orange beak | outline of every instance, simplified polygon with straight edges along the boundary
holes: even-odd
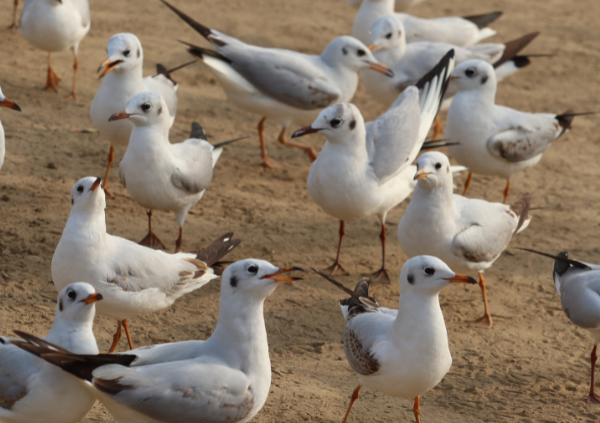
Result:
[[[98,177],[93,184],[90,189],[90,191],[94,192],[97,187],[101,185],[102,180],[103,179]]]
[[[276,282],[281,282],[301,280],[303,279],[299,277],[284,276],[286,277],[275,277],[275,276],[293,271],[304,271],[302,268],[293,266],[295,267],[289,267],[281,268],[276,272],[262,277],[259,279],[270,279]]]
[[[418,170],[413,179],[413,180],[417,180],[422,179],[427,177],[430,173],[426,172],[425,172],[421,169],[422,170]]]
[[[469,276],[461,274],[455,274],[455,276],[450,278],[443,278],[446,280],[452,283],[461,283],[476,284],[477,282],[475,279]]]
[[[21,110],[21,109],[17,104],[10,100],[5,98],[5,100],[4,101],[0,101],[0,107],[4,107],[12,109],[20,112]]]
[[[93,293],[95,294],[92,294],[86,298],[82,299],[81,302],[82,302],[89,305],[90,304],[97,302],[103,299],[102,295],[98,293]]]
[[[119,64],[123,62],[122,60],[117,60],[113,62],[112,62],[107,58],[102,62],[97,71],[97,72],[101,72],[99,79],[100,79],[113,70]]]
[[[125,119],[129,118],[132,115],[130,114],[129,114],[124,111],[121,111],[116,113],[111,116],[110,117],[108,121],[113,121]]]
[[[394,73],[391,69],[384,65],[380,63],[376,62],[377,63],[369,62],[370,65],[370,69],[389,77],[393,77]]]
[[[370,44],[368,47],[370,51],[374,52],[375,51],[380,48],[378,47],[380,46],[378,46],[374,44]]]

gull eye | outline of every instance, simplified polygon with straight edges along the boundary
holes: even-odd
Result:
[[[337,128],[338,127],[342,124],[342,120],[339,118],[335,118],[331,120],[330,124],[333,128]]]
[[[426,267],[425,266],[424,271],[425,275],[430,276],[434,275],[435,271],[436,270],[432,267],[428,267],[430,266]]]
[[[470,68],[465,71],[465,75],[470,78],[472,78],[476,73],[474,69]]]
[[[357,55],[360,57],[364,56],[367,53],[364,50],[360,49],[357,51]]]
[[[68,298],[72,300],[76,299],[76,295],[75,291],[71,290],[67,293]]]
[[[252,274],[256,274],[258,271],[258,266],[254,265],[250,265],[252,266],[248,267],[247,271]]]
[[[82,185],[79,185],[77,188],[77,192],[80,193],[82,193],[84,189]]]
[[[126,57],[129,57],[130,53],[130,49],[125,49],[127,50],[123,51],[123,55]]]
[[[436,163],[435,165],[435,169],[438,170],[442,167],[441,163]]]
[[[144,103],[143,105],[142,103],[141,109],[145,112],[149,111],[151,109],[151,105],[148,103]]]
[[[391,39],[393,34],[391,32],[387,34],[386,34],[385,38],[389,40],[390,39]]]

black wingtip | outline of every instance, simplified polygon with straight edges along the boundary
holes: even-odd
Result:
[[[189,138],[192,139],[199,139],[207,141],[207,137],[205,132],[201,125],[197,122],[192,122],[191,127],[191,132]]]
[[[216,51],[197,46],[182,40],[177,40],[181,43],[187,46],[189,53],[203,60],[207,56],[213,57],[223,61],[227,63],[231,63],[231,60],[230,60],[218,52]]]
[[[505,49],[500,59],[493,64],[494,67],[497,68],[503,64],[511,60],[516,57],[518,53],[522,50],[536,38],[541,32],[537,31],[525,35],[515,40],[505,43]]]
[[[163,75],[173,82],[174,84],[178,84],[177,83],[172,77],[172,73],[185,67],[197,62],[199,60],[193,60],[191,61],[183,64],[171,69],[167,69],[164,65],[160,64],[160,63],[156,65],[157,74],[153,76]]]
[[[463,18],[472,22],[477,25],[480,30],[486,27],[490,24],[498,19],[503,15],[503,11],[496,11],[494,12],[477,15],[464,16]]]
[[[557,273],[562,276],[567,271],[570,266],[576,267],[581,269],[590,270],[591,268],[586,264],[576,260],[569,259],[566,251],[562,252],[557,255],[554,255],[532,249],[524,248],[517,247],[517,249],[529,252],[550,258],[555,259],[555,264],[554,268]],[[567,265],[567,267],[559,265],[557,265],[557,262],[563,263]]]
[[[455,54],[455,50],[451,48],[438,63],[436,66],[435,66],[415,84],[418,89],[421,90],[425,87],[426,84],[431,82],[435,77],[444,73],[443,77],[445,81],[445,85],[447,86],[449,79],[449,74],[446,69],[449,67],[450,61],[454,59]],[[445,92],[445,86],[443,91]]]
[[[193,19],[189,16],[173,6],[164,0],[160,0],[169,8],[183,20],[199,33],[205,38],[210,41],[209,37],[211,34],[210,28],[206,27]]]
[[[444,142],[438,143],[430,141],[431,142],[424,143],[421,148],[420,151],[425,151],[433,149],[446,147],[460,145],[460,143],[458,142]]]
[[[242,137],[229,140],[218,143],[213,145],[213,148],[220,148],[226,145],[231,144],[238,141],[250,138],[249,136],[244,136],[246,137]]]

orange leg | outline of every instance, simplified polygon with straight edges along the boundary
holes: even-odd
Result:
[[[594,345],[591,355],[591,381],[589,395],[587,402],[588,407],[591,404],[597,405],[600,404],[600,398],[596,395],[594,391],[595,377],[595,367],[597,359],[597,345]]]
[[[138,244],[146,246],[150,248],[154,248],[156,246],[161,245],[163,249],[167,249],[165,245],[154,233],[152,229],[151,220],[152,214],[152,210],[147,210],[148,222],[148,234]]]
[[[467,179],[464,186],[464,190],[462,195],[465,196],[471,183],[472,174],[473,173],[469,172]]]
[[[128,324],[126,319],[121,322],[125,331],[129,346],[130,350],[136,349],[135,348],[128,328]]]
[[[385,264],[385,255],[386,235],[385,224],[382,223],[381,228],[380,236],[379,237],[381,242],[382,248],[382,268],[368,276],[374,277],[374,282],[382,278],[386,279],[388,284],[392,282],[387,271]]]
[[[342,241],[345,234],[345,222],[340,220],[339,235],[339,241],[337,253],[335,261],[332,265],[324,270],[324,272],[329,272],[329,276],[332,276],[335,271],[339,268],[341,270],[346,274],[348,273],[341,264],[340,256],[341,254]]]
[[[104,180],[104,190],[106,195],[110,197],[114,196],[109,192],[107,188],[109,172],[113,161],[114,159],[114,147],[111,145],[108,157],[108,162]]]
[[[182,229],[180,226],[179,231],[179,235],[177,241],[176,239],[176,244],[175,253],[177,253],[181,251],[182,241]]]
[[[420,407],[419,396],[415,397],[413,409],[416,420],[416,423],[420,423],[420,417],[421,411]]]
[[[56,73],[53,69],[51,63],[51,53],[48,53],[48,67],[47,80],[45,88],[44,87],[45,90],[50,89],[57,91],[59,82],[61,79]]]
[[[510,180],[507,180],[506,186],[504,192],[504,196],[503,203],[506,204],[510,189]]]
[[[352,407],[355,401],[358,399],[359,395],[359,391],[361,387],[360,384],[353,392],[351,398],[351,400],[344,419],[342,423],[346,423]]]
[[[483,274],[479,271],[479,285],[482,293],[484,305],[484,316],[477,320],[477,322],[482,322],[486,321],[491,329],[493,324],[490,311],[489,312],[489,307],[487,299],[486,290],[486,282]]]
[[[77,101],[76,88],[77,81],[78,65],[78,59],[76,55],[74,55],[74,63],[73,70],[74,68],[73,80],[73,84],[71,93],[64,100],[68,100],[73,99],[76,103]]]
[[[433,133],[432,141],[438,140],[436,139],[438,138],[440,131],[441,133],[441,124],[438,116],[436,116],[434,122],[434,135]]]
[[[17,10],[18,12],[18,0],[14,0],[13,19],[12,24],[7,28],[15,31],[18,29]]]
[[[113,337],[113,341],[111,346],[109,350],[109,354],[110,353],[114,352],[119,341],[121,337],[121,321],[117,321],[117,328],[116,332]]]
[[[317,152],[310,146],[308,146],[301,144],[292,142],[285,139],[285,134],[287,128],[283,127],[278,139],[280,143],[286,146],[297,148],[304,150],[309,157],[312,163],[316,160],[318,156]]]
[[[283,166],[273,160],[268,156],[265,143],[264,136],[264,124],[266,120],[266,117],[263,117],[258,125],[258,132],[259,136],[261,153],[261,157],[263,160],[262,166],[269,168],[282,168]]]

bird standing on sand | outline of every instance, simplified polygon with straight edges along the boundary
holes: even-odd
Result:
[[[525,194],[516,202],[510,206],[477,199],[469,199],[462,196],[453,194],[453,180],[449,160],[444,154],[437,152],[429,152],[420,156],[417,162],[418,171],[414,177],[418,182],[410,202],[398,226],[398,239],[403,250],[410,257],[427,254],[440,258],[452,268],[464,272],[477,271],[486,314],[479,321],[486,321],[492,327],[492,320],[487,300],[485,280],[483,274],[505,250],[513,236],[527,227],[531,219],[528,214],[530,203],[530,194]]]
[[[178,298],[203,286],[218,276],[215,269],[217,262],[242,241],[233,239],[230,232],[197,252],[170,254],[142,246],[126,239],[111,235],[106,232],[105,210],[106,204],[104,191],[101,186],[101,178],[86,177],[76,182],[71,191],[71,210],[64,230],[53,256],[51,270],[54,284],[59,290],[73,281],[86,280],[104,297],[97,310],[98,314],[112,318],[118,321],[110,352],[114,351],[121,336],[121,326],[124,328],[130,348],[135,348],[129,332],[127,320],[137,315],[157,311],[172,305]]]
[[[1,170],[4,162],[5,154],[5,135],[3,127],[0,121],[0,170]],[[21,111],[20,107],[12,101],[6,98],[0,88],[0,107],[4,107],[18,111]]]
[[[160,0],[212,44],[216,51],[187,44],[190,53],[199,57],[210,69],[219,81],[229,100],[242,109],[263,116],[258,125],[258,130],[263,166],[274,167],[279,165],[268,157],[263,135],[264,122],[267,118],[274,119],[283,126],[278,141],[284,145],[301,149],[307,153],[312,162],[316,159],[318,153],[311,147],[289,141],[285,138],[287,127],[294,121],[313,121],[321,110],[333,104],[350,101],[355,94],[358,84],[358,70],[370,69],[391,77],[392,73],[388,68],[380,64],[364,44],[352,37],[344,36],[333,39],[320,56],[304,54],[288,50],[260,47],[246,44],[237,39],[204,26],[165,1]]]
[[[48,69],[45,89],[50,89],[57,91],[60,78],[51,66],[51,53],[72,49],[74,58],[72,91],[65,99],[73,99],[77,102],[76,89],[78,66],[78,56],[79,45],[88,32],[91,24],[88,0],[26,0],[22,10],[19,25],[19,30],[22,36],[35,47],[48,52]]]
[[[346,321],[344,340],[344,349],[348,362],[359,378],[359,385],[354,391],[343,422],[347,422],[351,409],[363,386],[372,388],[394,397],[415,399],[413,409],[416,421],[420,422],[421,409],[419,397],[439,384],[450,369],[452,360],[445,323],[439,300],[439,293],[451,283],[478,283],[473,278],[453,272],[444,262],[437,258],[429,256],[417,256],[407,261],[401,269],[399,308],[395,310],[382,307],[369,295],[369,279],[362,279],[353,292],[321,272],[316,272],[352,296],[339,302]]]
[[[180,228],[176,243],[175,252],[181,251],[183,235],[183,227],[188,211],[201,199],[213,176],[213,169],[223,150],[223,146],[238,139],[215,145],[209,144],[201,126],[195,122],[192,126],[192,132],[189,139],[181,143],[171,144],[169,140],[169,131],[171,123],[165,100],[158,94],[151,92],[143,92],[133,97],[125,109],[111,116],[110,121],[129,119],[134,125],[126,152],[119,168],[119,175],[121,182],[134,200],[148,210],[148,235],[139,243],[153,248],[156,243],[166,248],[163,242],[153,233],[151,224],[152,210],[174,211]]]

